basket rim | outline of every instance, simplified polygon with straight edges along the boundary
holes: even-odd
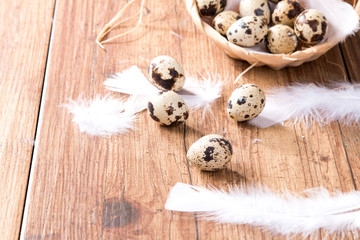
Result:
[[[335,46],[338,42],[329,42],[327,39],[321,43],[314,46],[311,46],[305,49],[296,51],[292,53],[288,54],[274,54],[263,52],[252,51],[247,48],[242,47],[234,44],[229,41],[219,33],[211,26],[202,20],[199,14],[197,9],[196,0],[186,0],[186,6],[187,10],[191,17],[193,22],[196,26],[199,29],[205,33],[207,37],[211,39],[217,45],[229,56],[237,59],[241,59],[247,61],[251,64],[258,62],[257,66],[266,65],[273,68],[278,69],[289,66],[297,66],[302,64],[302,63],[314,60],[324,54],[329,50]],[[268,61],[264,61],[264,57],[273,59],[279,61],[278,63],[274,64]],[[360,5],[360,1],[356,3],[358,7]]]

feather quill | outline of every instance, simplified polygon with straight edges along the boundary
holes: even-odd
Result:
[[[97,96],[93,99],[88,99],[80,97],[75,101],[69,99],[69,103],[64,105],[73,116],[72,121],[78,124],[80,131],[95,136],[109,136],[115,134],[122,134],[134,129],[134,122],[137,118],[137,113],[143,110],[147,100],[140,97],[136,97],[130,98],[126,101],[114,98],[108,95],[103,97]]]
[[[188,107],[196,110],[202,108],[206,112],[214,101],[221,96],[221,94],[223,83],[220,76],[216,74],[209,74],[208,77],[201,75],[201,79],[194,77],[187,77],[183,89],[179,93],[184,100]],[[138,67],[135,65],[119,73],[113,75],[104,82],[107,89],[117,92],[133,96],[151,97],[159,94],[160,90],[158,89],[149,82]]]
[[[282,194],[278,193],[274,193],[265,187],[253,187],[247,188],[243,187],[229,188],[229,192],[213,188],[209,189],[201,187],[188,185],[181,183],[177,183],[170,191],[165,207],[168,210],[188,212],[199,212],[200,216],[220,223],[243,224],[248,224],[268,230],[272,233],[287,236],[301,235],[303,237],[308,237],[317,230],[322,229],[326,230],[330,234],[343,234],[348,231],[358,231],[360,228],[360,192],[356,191],[345,193],[330,193],[326,190],[322,188],[308,190],[303,193],[307,196],[298,195],[296,196],[287,192]]]
[[[313,84],[307,85],[297,85],[270,90],[266,96],[266,104],[264,109],[259,116],[249,121],[249,123],[261,128],[266,128],[279,123],[290,120],[294,123],[302,123],[309,127],[316,122],[320,124],[325,124],[329,122],[338,120],[345,124],[355,123],[360,121],[360,88],[358,85],[354,85],[347,83],[339,84],[335,89],[331,89]]]

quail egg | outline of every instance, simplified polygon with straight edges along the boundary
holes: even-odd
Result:
[[[187,153],[187,158],[190,163],[198,166],[201,170],[208,171],[213,171],[218,170],[224,168],[231,159],[233,153],[232,151],[232,147],[229,141],[222,136],[217,134],[211,134],[205,136],[201,138],[191,145]]]
[[[285,54],[292,53],[296,48],[298,44],[298,41],[294,31],[290,26],[284,25],[279,24],[272,27],[268,30],[268,34],[265,38],[265,45],[268,51],[275,54]]]
[[[149,68],[149,79],[152,84],[161,90],[166,90],[179,91],[183,86],[185,82],[185,75],[184,71],[182,67],[176,60],[171,57],[167,56],[158,56],[151,61]]]
[[[237,21],[228,29],[227,33],[227,37],[229,41],[237,45],[244,47],[252,47],[261,42],[264,38],[267,33],[268,28],[265,19],[254,16],[247,16],[242,18]]]
[[[267,0],[241,0],[239,6],[239,12],[241,17],[249,16],[253,16],[262,17],[266,19],[266,23],[270,23],[270,16],[271,14],[269,5]]]
[[[281,1],[276,5],[272,15],[272,22],[275,24],[282,24],[287,25],[291,27],[293,27],[296,19],[299,14],[304,11],[304,8],[300,2],[301,1],[295,0],[284,0],[282,1]]]
[[[213,19],[213,26],[221,35],[226,36],[226,33],[229,27],[238,20],[240,19],[240,15],[238,13],[231,11],[224,11],[220,13]]]
[[[263,91],[256,85],[252,84],[244,84],[233,91],[228,101],[227,108],[227,112],[230,117],[236,121],[245,121],[253,119],[261,113],[265,105],[265,95]]]
[[[214,16],[220,12],[224,10],[225,6],[226,6],[227,0],[196,0],[196,2],[200,15],[204,17],[209,17]]]
[[[163,93],[162,94],[152,98],[148,103],[148,110],[151,118],[160,124],[168,126],[174,124],[183,122],[188,118],[189,114],[188,109],[183,99],[176,93],[172,91],[168,91]]]
[[[327,34],[328,28],[328,22],[326,18],[319,10],[313,9],[308,9],[303,12],[297,17],[294,28],[297,36],[302,42],[313,45],[323,40]]]

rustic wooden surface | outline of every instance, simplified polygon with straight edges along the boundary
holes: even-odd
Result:
[[[278,126],[260,130],[247,124],[238,124],[227,118],[225,112],[227,98],[236,86],[232,82],[239,73],[249,67],[247,63],[230,59],[192,25],[182,0],[164,1],[147,1],[142,26],[134,33],[106,46],[106,53],[95,45],[95,37],[104,25],[128,1],[72,1],[18,0],[0,2],[0,16],[8,16],[8,12],[12,12],[10,17],[2,17],[2,24],[9,27],[0,30],[3,36],[0,91],[1,111],[0,123],[2,127],[0,142],[1,184],[0,199],[2,203],[0,207],[1,239],[169,239],[273,239],[270,235],[252,227],[221,224],[197,220],[195,215],[164,210],[167,193],[176,182],[221,186],[240,183],[262,183],[274,190],[288,189],[297,193],[307,188],[322,186],[330,190],[350,191],[358,188],[360,183],[360,125],[346,126],[336,122],[322,127],[318,126],[308,129],[303,126],[285,127]],[[212,107],[216,120],[209,114],[201,121],[201,111],[192,112],[186,125],[167,128],[159,126],[148,117],[146,113],[142,113],[134,131],[128,134],[109,138],[93,137],[80,132],[77,126],[71,122],[71,116],[61,104],[82,95],[91,97],[108,93],[101,84],[108,75],[136,64],[146,73],[148,60],[161,54],[172,56],[181,62],[188,74],[216,72],[230,80],[225,86],[222,96]],[[360,34],[357,34],[316,61],[297,67],[277,71],[262,67],[251,70],[243,77],[242,82],[256,83],[265,90],[275,86],[283,86],[296,82],[325,84],[342,81],[360,82],[359,56]],[[227,169],[213,173],[200,172],[196,167],[189,166],[185,158],[186,151],[192,143],[202,136],[211,133],[223,134],[232,142],[234,150],[233,160]],[[140,4],[135,4],[127,16],[135,15]],[[131,22],[123,24],[121,30],[129,29]],[[326,233],[319,231],[319,239]],[[263,142],[251,143],[256,138]],[[181,38],[175,36],[172,32],[179,34]]]
[[[1,26],[0,70],[1,74],[0,87],[0,124],[1,128],[0,135],[0,217],[0,239],[15,239],[19,236],[28,181],[29,171],[31,162],[40,103],[44,75],[46,64],[54,2],[49,0],[14,0],[12,1],[1,1],[0,6]]]

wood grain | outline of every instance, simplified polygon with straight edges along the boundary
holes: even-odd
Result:
[[[209,123],[199,124],[197,119],[192,118],[187,122],[186,141],[188,146],[204,134],[225,131],[225,135],[233,143],[234,153],[233,159],[228,169],[214,173],[200,173],[197,168],[191,166],[191,174],[194,184],[204,185],[208,184],[223,187],[230,183],[242,183],[251,184],[256,183],[265,184],[275,191],[286,188],[294,192],[300,192],[307,188],[322,186],[330,190],[350,191],[354,189],[353,181],[341,139],[341,133],[337,123],[333,123],[322,128],[316,127],[309,129],[300,126],[284,128],[280,126],[267,129],[257,129],[245,124],[237,124],[228,119],[223,112],[225,108],[227,98],[235,87],[234,85],[229,85],[225,89],[222,99],[214,109],[223,109],[222,111],[215,113],[217,120],[221,123],[219,128],[211,118]],[[266,68],[258,68],[245,76],[244,82],[257,84],[266,90],[273,86],[284,85],[295,82],[312,83],[324,83],[334,81],[337,75],[341,76],[341,70],[326,65],[326,57],[341,65],[341,58],[339,49],[333,49],[325,56],[314,62],[306,64],[301,67],[282,70],[277,72]],[[220,239],[227,236],[231,239],[268,239],[271,237],[255,228],[250,228],[242,226],[221,225],[200,221],[198,225],[200,239]],[[226,57],[219,59],[223,63],[230,68],[236,68],[236,63],[231,60],[226,63]],[[231,76],[233,80],[239,72],[232,70]],[[261,143],[251,143],[255,139],[262,139]],[[214,67],[218,64],[214,61],[207,66]],[[316,69],[326,69],[324,72]]]
[[[340,125],[341,129],[343,138],[343,143],[346,150],[347,156],[349,163],[352,167],[352,172],[354,180],[354,184],[356,185],[356,189],[359,190],[360,174],[360,128],[359,123],[355,125],[346,126]],[[354,84],[360,84],[360,68],[359,70],[360,57],[358,51],[354,50],[360,46],[360,31],[355,36],[348,38],[346,42],[340,45],[343,53],[344,60],[346,64],[346,68],[348,75],[349,80]]]
[[[44,74],[51,26],[51,20],[53,13],[54,1],[38,0],[33,1],[25,0],[16,0],[12,1],[1,1],[0,6],[1,25],[0,32],[2,38],[0,52],[1,57],[0,66],[1,77],[0,84],[0,124],[1,128],[0,135],[0,164],[1,168],[0,181],[0,227],[0,233],[1,239],[15,239],[19,237],[21,223],[34,142]]]
[[[146,9],[142,27],[135,33],[106,46],[106,53],[96,46],[95,37],[104,25],[127,1],[113,1],[99,2],[86,0],[82,1],[57,1],[53,32],[40,114],[40,118],[22,230],[21,239],[271,239],[270,235],[252,227],[218,224],[196,219],[196,215],[165,211],[164,206],[168,191],[177,182],[182,182],[203,185],[210,184],[220,187],[230,184],[244,183],[249,184],[264,183],[274,190],[288,189],[295,192],[300,192],[307,188],[322,186],[330,190],[352,191],[360,179],[352,177],[353,163],[349,161],[347,148],[342,130],[336,122],[322,127],[316,126],[308,130],[303,126],[284,127],[278,126],[267,129],[258,129],[245,124],[238,124],[227,118],[225,111],[227,99],[236,85],[231,82],[242,71],[248,67],[247,63],[232,60],[195,28],[186,12],[183,1],[146,1]],[[109,74],[120,71],[134,64],[138,65],[145,74],[149,59],[159,55],[170,55],[182,63],[188,75],[199,73],[216,72],[229,80],[221,97],[212,108],[216,119],[209,113],[202,121],[200,111],[192,112],[186,124],[168,128],[159,126],[144,113],[140,115],[135,131],[128,134],[109,138],[92,137],[79,132],[78,127],[71,122],[71,116],[59,105],[82,94],[89,97],[108,93],[101,84]],[[297,82],[326,84],[341,79],[343,75],[341,68],[332,66],[329,61],[344,66],[340,48],[336,47],[318,60],[299,67],[275,71],[265,67],[253,69],[244,76],[242,82],[256,83],[265,90],[275,86],[282,86]],[[200,172],[197,168],[188,165],[185,156],[187,148],[201,136],[212,133],[224,134],[232,143],[234,148],[233,160],[227,169],[213,173]],[[136,14],[139,4],[135,4],[126,17]],[[118,31],[129,29],[131,22],[123,25]],[[356,142],[350,137],[347,142],[356,148]],[[258,143],[251,143],[255,138],[263,140]],[[180,34],[180,38],[171,33]],[[319,231],[319,236],[325,234]]]
[[[109,1],[106,5],[90,1],[75,1],[71,4],[59,1],[56,10],[52,44],[46,78],[46,87],[44,91],[38,136],[39,147],[35,149],[29,192],[21,239],[92,239],[125,238],[129,239],[138,237],[151,238],[192,238],[196,236],[195,224],[192,218],[182,218],[163,209],[168,191],[175,182],[189,182],[189,175],[184,154],[183,127],[173,128],[161,128],[143,113],[136,127],[138,131],[108,139],[98,138],[79,133],[77,126],[72,123],[70,116],[64,108],[58,108],[59,104],[66,102],[68,98],[75,98],[82,93],[88,97],[107,92],[102,85],[106,75],[118,71],[137,63],[144,71],[149,64],[138,57],[151,58],[161,53],[181,59],[178,38],[170,34],[170,30],[176,31],[175,9],[173,4],[165,4],[166,8],[157,8],[157,2],[149,2],[148,9],[151,13],[144,16],[144,31],[146,35],[138,40],[109,45],[106,53],[95,45],[95,36],[108,19],[112,17],[126,1]],[[123,64],[123,60],[130,60],[130,64]],[[132,40],[136,35],[124,40]],[[132,14],[138,9],[132,9]]]

